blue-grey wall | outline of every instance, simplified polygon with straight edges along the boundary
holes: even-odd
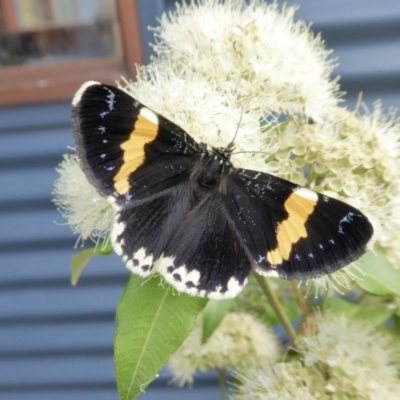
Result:
[[[128,275],[118,257],[99,258],[88,266],[78,287],[69,286],[69,264],[74,252],[75,239],[50,201],[53,182],[57,176],[55,168],[72,142],[69,119],[70,107],[66,102],[4,108],[0,109],[0,398],[10,400],[117,399],[114,377],[112,354],[115,309]],[[342,89],[348,92],[348,106],[354,106],[359,91],[363,91],[368,104],[381,97],[385,107],[400,105],[400,0],[299,0],[300,8],[296,16],[313,23],[314,30],[322,32],[328,46],[335,49],[333,56],[339,58],[340,65],[336,72],[341,75]],[[167,385],[168,373],[164,371],[158,380],[152,384],[143,399],[218,399],[217,380],[215,374],[201,375],[193,390],[178,390]],[[143,42],[148,43],[152,36],[144,31],[147,26],[156,24],[156,17],[165,9],[170,9],[175,1],[149,0],[138,0],[143,28]],[[151,54],[146,47],[146,58]]]

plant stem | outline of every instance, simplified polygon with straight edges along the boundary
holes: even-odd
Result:
[[[221,396],[221,400],[226,400],[226,371],[222,369],[217,369],[219,376],[219,383]]]
[[[301,290],[299,289],[297,280],[292,280],[291,283],[293,289],[296,297],[303,312],[303,319],[305,320],[307,319],[309,315],[309,311],[307,303],[303,294]]]
[[[270,303],[287,334],[292,342],[294,342],[296,338],[296,333],[283,308],[275,293],[272,289],[268,281],[268,280],[256,273],[254,275],[258,282],[260,287]]]
[[[330,296],[329,295],[329,287],[326,288],[328,289],[326,289],[322,303],[322,308],[321,306],[322,312],[322,314],[326,314],[325,313],[328,307],[329,303]]]

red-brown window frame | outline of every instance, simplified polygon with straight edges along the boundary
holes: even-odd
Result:
[[[130,78],[135,77],[136,64],[142,64],[143,58],[138,11],[136,0],[116,0],[121,33],[122,55],[122,61],[111,59],[76,61],[57,64],[48,64],[37,66],[9,66],[0,68],[0,106],[51,101],[59,101],[71,99],[77,88],[84,82],[88,80],[96,80],[106,83],[113,83],[122,76]],[[12,0],[0,0],[5,20],[10,24],[7,28],[12,28],[12,25],[16,26],[16,21],[11,18],[14,16]]]

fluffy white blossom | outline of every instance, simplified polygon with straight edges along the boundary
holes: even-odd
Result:
[[[307,369],[302,366],[300,362],[295,361],[290,363],[282,363],[259,365],[251,365],[247,368],[234,374],[241,384],[236,385],[235,391],[232,400],[308,400],[324,399],[325,397],[319,396],[321,389],[317,377],[313,376]]]
[[[316,333],[314,328],[299,340],[297,344],[303,357],[305,366],[317,368],[324,376],[328,377],[325,387],[333,398],[378,400],[385,399],[397,399],[400,392],[400,382],[398,372],[399,354],[393,346],[390,338],[377,332],[372,325],[348,320],[342,316],[329,316],[324,318],[319,317],[317,321]]]
[[[329,316],[324,318],[318,317],[316,322],[305,335],[300,338],[296,345],[301,355],[302,361],[295,360],[271,365],[254,365],[235,373],[239,383],[236,388],[233,400],[242,400],[246,399],[259,400],[312,400],[316,399],[345,400],[397,400],[400,392],[400,383],[398,367],[398,354],[389,338],[377,332],[372,326],[358,322],[351,322],[342,317]]]
[[[277,339],[272,331],[249,314],[231,312],[227,314],[221,323],[206,342],[202,344],[202,317],[198,319],[195,327],[190,335],[169,361],[169,366],[173,376],[173,381],[180,386],[193,382],[193,376],[196,371],[203,371],[215,368],[228,371],[234,368],[240,369],[251,363],[256,364],[271,362],[277,358],[279,351],[279,345]]]
[[[114,212],[111,205],[104,197],[100,196],[96,189],[90,184],[80,166],[76,155],[69,154],[65,154],[64,159],[60,164],[56,171],[60,174],[54,185],[53,200],[63,217],[67,220],[69,225],[74,233],[78,234],[80,239],[84,240],[91,238],[97,242],[101,239],[108,239],[114,218]]]
[[[247,99],[248,109],[256,109],[262,115],[273,113],[297,114],[302,113],[316,120],[324,118],[331,106],[337,103],[337,83],[329,78],[334,65],[327,59],[330,52],[326,50],[320,37],[314,35],[302,21],[294,22],[295,7],[280,7],[275,3],[269,5],[260,0],[252,0],[247,4],[241,0],[200,0],[197,5],[192,2],[178,6],[175,12],[162,17],[160,26],[155,28],[156,43],[154,49],[158,57],[152,62],[160,68],[172,66],[176,71],[191,69],[198,75],[217,85],[220,91],[225,93],[234,92],[239,99]]]

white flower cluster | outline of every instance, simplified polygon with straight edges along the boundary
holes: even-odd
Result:
[[[255,366],[239,372],[237,376],[241,383],[237,388],[234,400],[255,399],[271,400],[280,399],[297,399],[366,400],[397,399],[400,392],[400,380],[398,374],[398,351],[396,352],[389,338],[379,333],[370,325],[348,321],[343,317],[336,317],[330,316],[325,318],[319,317],[316,326],[296,343],[304,361],[293,361],[285,363],[279,363],[273,366]]]
[[[265,1],[253,0],[246,4],[241,0],[201,0],[198,6],[184,4],[168,16],[164,15],[159,26],[154,29],[157,41],[154,47],[157,57],[152,61],[160,71],[171,68],[178,73],[187,70],[215,86],[220,93],[231,93],[246,104],[246,112],[253,111],[264,116],[271,113],[304,114],[318,120],[323,118],[337,101],[334,95],[338,89],[337,83],[328,78],[334,66],[326,60],[330,52],[326,50],[320,37],[313,35],[302,21],[293,22],[295,7],[280,8],[276,3],[268,5]]]
[[[63,217],[67,219],[69,225],[74,233],[79,235],[79,240],[85,240],[91,238],[97,242],[100,240],[108,240],[111,229],[114,219],[114,212],[108,201],[104,197],[100,196],[96,189],[89,183],[80,166],[77,155],[65,154],[64,159],[60,164],[57,171],[60,175],[54,185],[53,200]]]
[[[299,361],[294,362],[259,365],[252,365],[244,371],[238,371],[234,373],[240,384],[236,386],[236,390],[232,400],[307,400],[326,399],[326,396],[318,397],[314,396],[315,387],[319,384],[314,377],[312,377]]]
[[[277,339],[272,331],[249,314],[231,312],[227,314],[219,326],[205,343],[202,343],[202,320],[201,315],[197,320],[195,328],[183,344],[175,353],[169,361],[169,366],[173,376],[173,382],[180,386],[193,383],[193,376],[196,371],[203,371],[214,369],[229,371],[235,368],[239,370],[250,364],[260,364],[271,363],[277,359],[279,352],[279,345]]]
[[[299,348],[303,355],[305,366],[322,368],[323,372],[330,377],[325,389],[329,392],[347,394],[349,398],[390,399],[397,399],[400,392],[400,382],[396,366],[399,362],[398,353],[388,337],[378,333],[372,325],[351,322],[343,316],[335,317],[330,316],[324,319],[320,317],[317,324],[317,334],[310,333],[301,338],[298,344]]]

